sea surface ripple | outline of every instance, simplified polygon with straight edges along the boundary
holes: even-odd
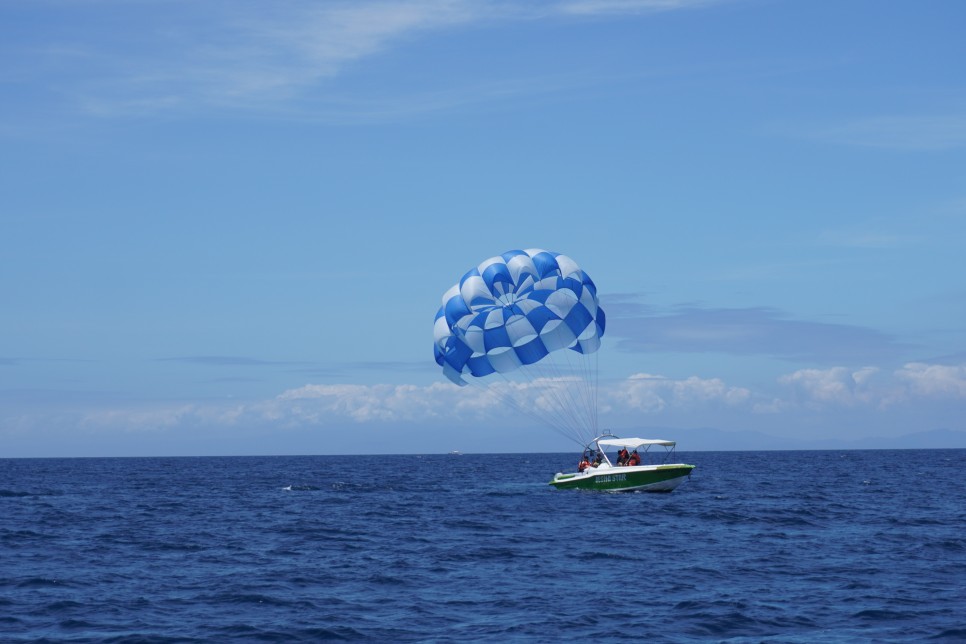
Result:
[[[966,640],[966,450],[858,451],[680,452],[679,460],[698,465],[691,479],[671,494],[563,492],[546,485],[554,472],[573,469],[571,454],[178,458],[0,459],[0,641],[134,642],[356,640],[367,641],[624,640],[630,637],[654,641],[805,642]]]

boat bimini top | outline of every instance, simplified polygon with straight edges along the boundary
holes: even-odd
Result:
[[[667,447],[673,447],[676,445],[675,441],[670,441],[658,439],[626,438],[619,438],[613,437],[611,438],[601,438],[594,441],[599,445],[604,446],[631,449],[637,449],[644,446],[660,445]]]
[[[606,452],[607,448],[634,450],[639,450],[643,465],[647,463],[646,459],[655,459],[655,455],[648,450],[654,446],[661,446],[665,448],[663,456],[657,454],[656,459],[658,463],[667,463],[674,452],[676,442],[662,439],[647,439],[634,437],[620,438],[607,433],[596,438],[587,446],[587,450],[594,451],[600,454],[607,465],[614,466]]]

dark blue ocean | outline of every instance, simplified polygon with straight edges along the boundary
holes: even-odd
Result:
[[[498,641],[623,640],[633,637],[652,641],[813,642],[966,640],[966,450],[879,451],[679,452],[679,460],[698,465],[690,480],[670,494],[557,491],[546,484],[556,471],[573,469],[577,454],[176,458],[0,459],[0,640],[111,641]]]

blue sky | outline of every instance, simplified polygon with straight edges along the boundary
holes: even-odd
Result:
[[[588,0],[528,2],[244,2],[7,0],[0,13],[0,456],[132,455],[555,450],[571,446],[527,418],[467,404],[478,392],[449,385],[432,359],[432,320],[443,292],[476,263],[509,249],[538,247],[571,255],[596,281],[609,324],[600,356],[602,424],[619,433],[678,439],[683,449],[695,428],[764,432],[786,440],[871,439],[939,429],[966,431],[966,43],[961,36],[966,10],[962,2],[806,2],[759,0]]]

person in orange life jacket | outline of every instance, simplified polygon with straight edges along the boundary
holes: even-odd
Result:
[[[635,466],[640,465],[641,459],[636,449],[630,456],[627,462],[627,466]]]
[[[587,457],[588,456],[584,456],[579,464],[578,468],[578,472],[582,472],[591,466],[591,464]]]
[[[618,453],[617,465],[620,466],[626,465],[629,457],[628,453],[626,448],[622,447]]]

